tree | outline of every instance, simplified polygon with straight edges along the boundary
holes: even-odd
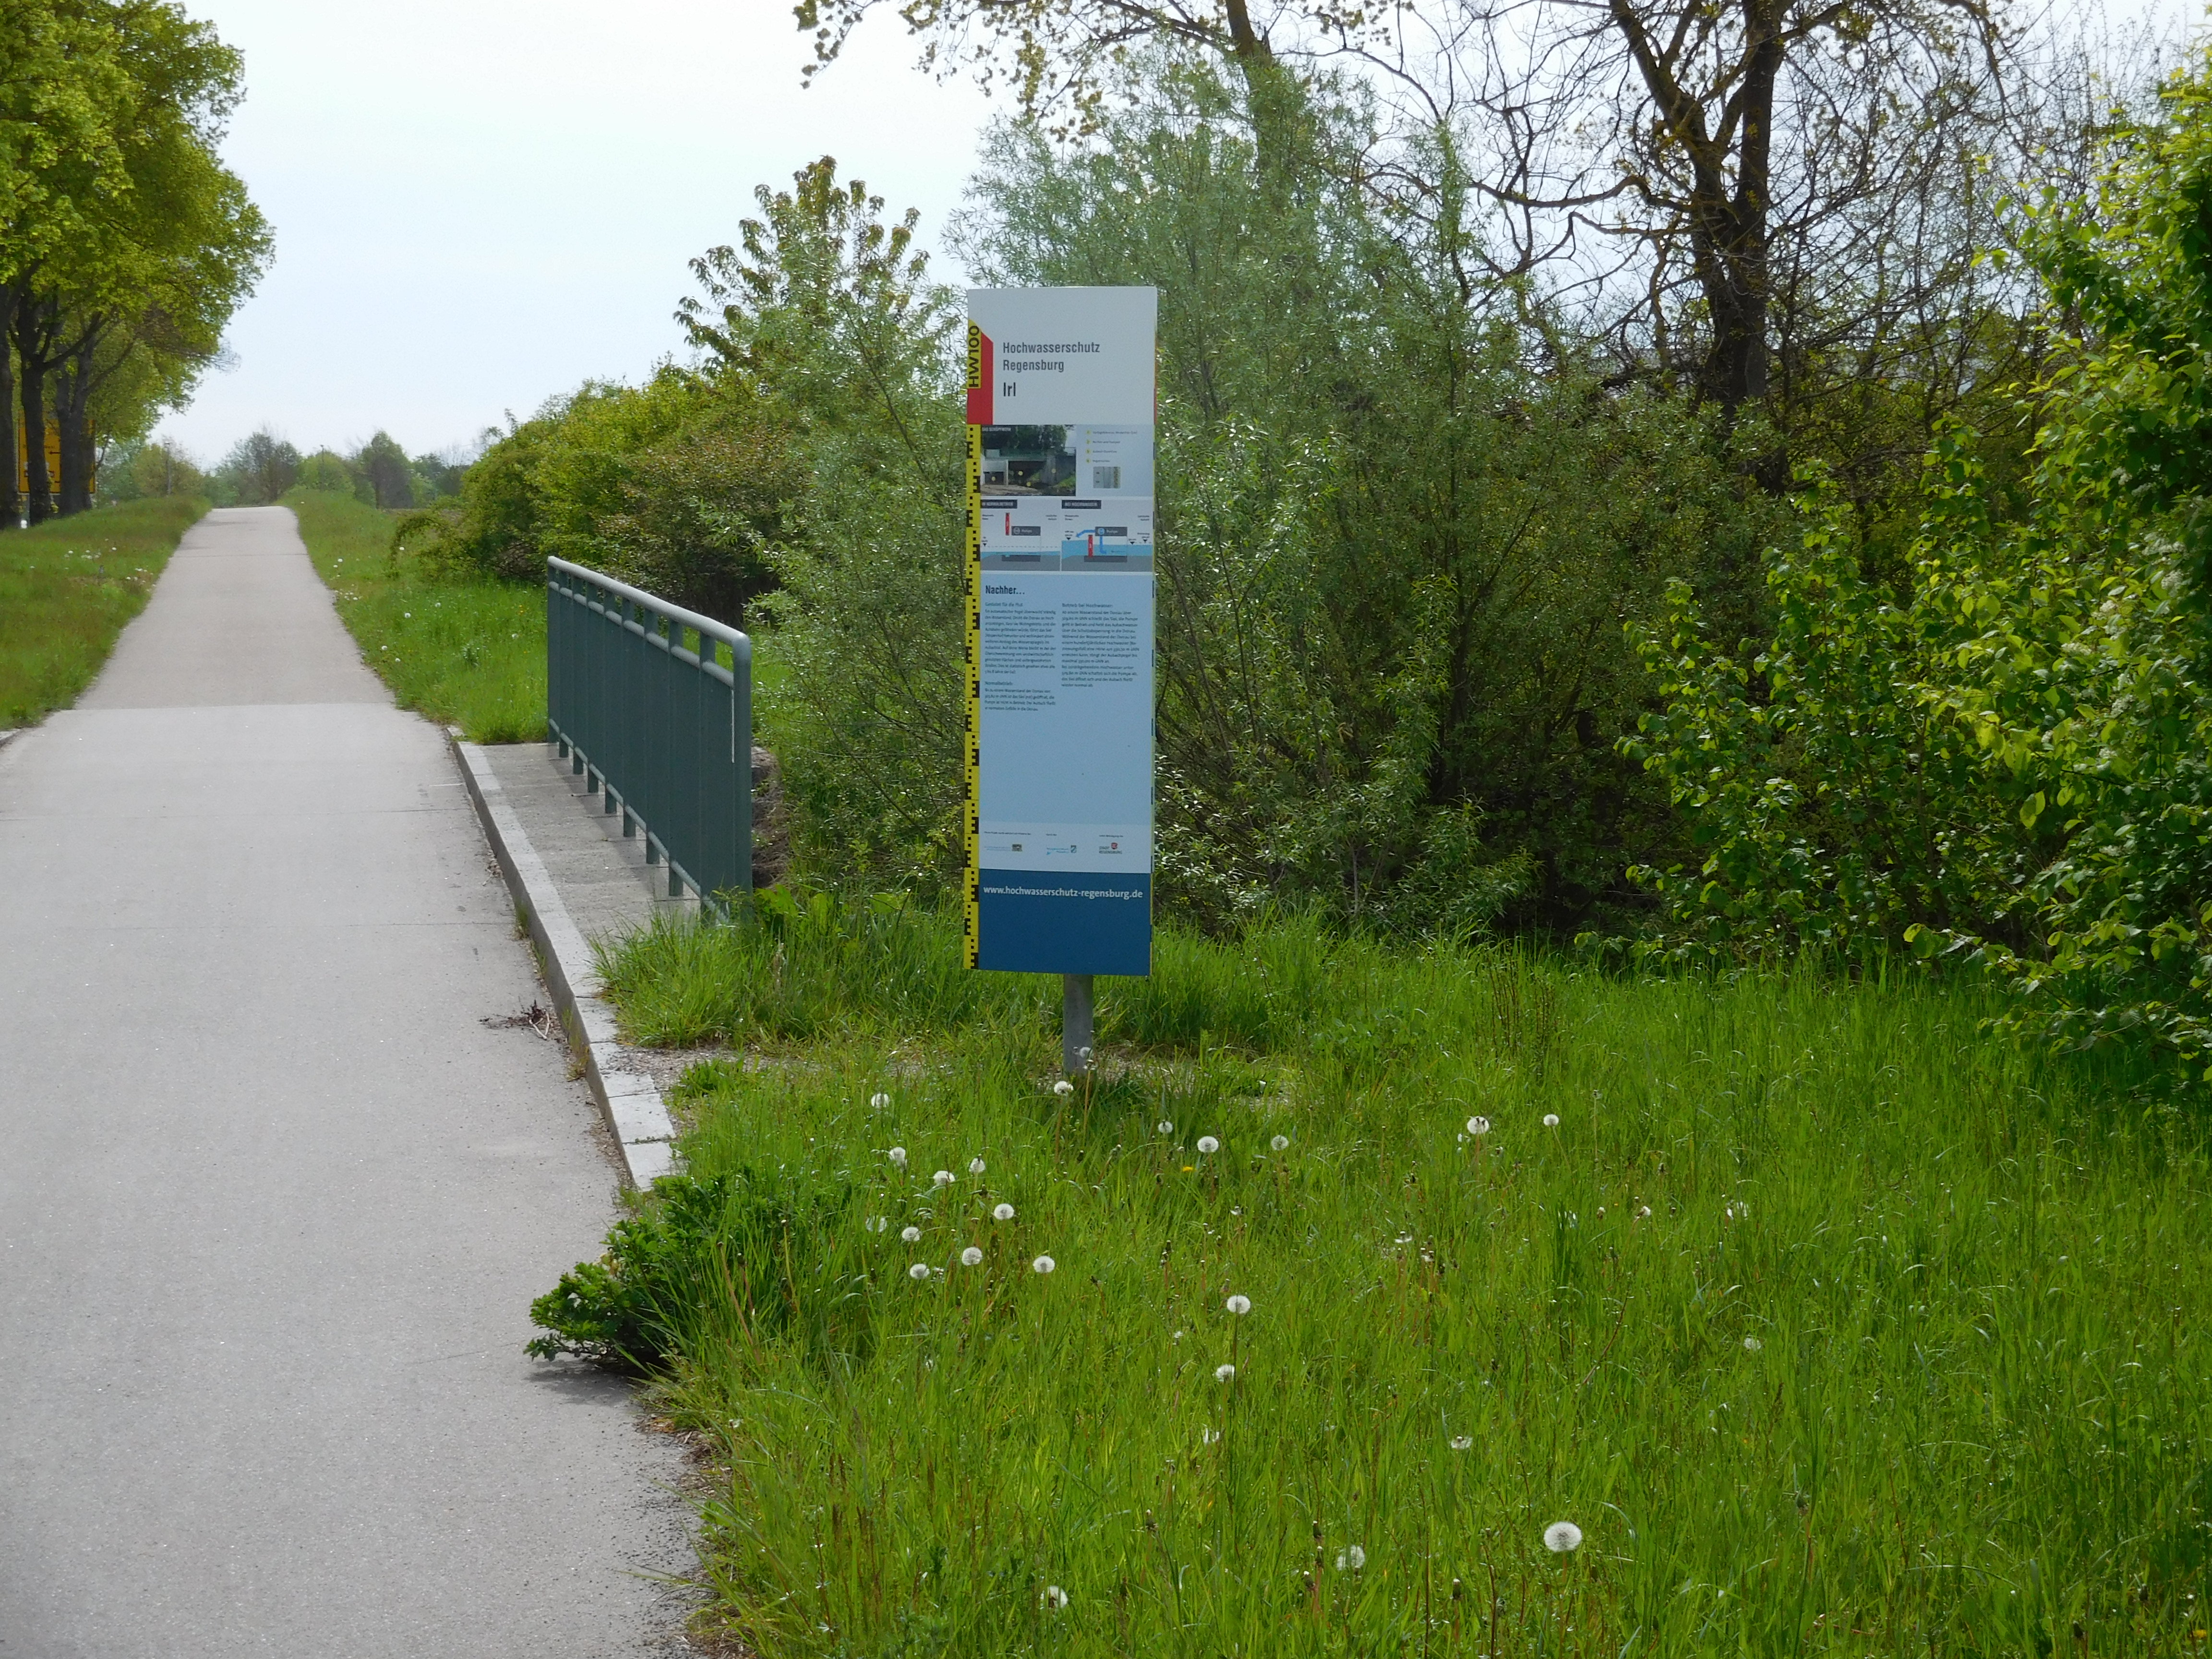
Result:
[[[714,248],[692,263],[702,293],[686,298],[678,314],[702,356],[702,377],[726,409],[727,448],[697,459],[720,468],[744,455],[753,476],[781,482],[787,507],[769,520],[762,555],[777,585],[760,603],[773,617],[789,678],[767,712],[781,735],[787,786],[802,804],[814,852],[826,864],[895,879],[943,880],[960,860],[952,820],[960,775],[964,441],[952,352],[960,316],[951,292],[929,279],[926,258],[913,243],[915,213],[886,222],[884,203],[825,157],[797,173],[790,191],[758,190],[759,216],[744,221],[739,245]]]
[[[219,348],[221,328],[268,258],[268,231],[239,181],[222,167],[216,150],[225,118],[240,94],[240,60],[208,27],[154,0],[24,0],[9,14],[28,45],[55,35],[67,39],[58,76],[76,113],[74,146],[26,151],[13,238],[0,248],[9,331],[21,370],[18,400],[32,451],[29,516],[79,509],[89,501],[94,407],[142,432],[156,408],[180,398]],[[51,411],[61,432],[62,478],[46,477],[41,439]],[[122,406],[115,394],[127,387],[143,394],[137,408]]]
[[[1668,626],[1643,641],[1664,696],[1634,746],[1692,821],[1701,863],[1644,872],[1662,897],[1666,945],[1745,957],[1814,946],[1877,954],[1902,944],[1984,968],[2020,995],[2008,1024],[2058,1048],[2139,1046],[2181,1062],[2193,1085],[2212,1081],[2212,253],[2203,233],[2212,205],[2212,57],[2167,82],[2154,118],[2119,125],[2091,190],[2051,191],[2030,217],[2021,246],[2048,286],[2048,376],[2015,400],[2019,418],[2038,422],[2022,509],[2008,514],[1954,434],[1929,456],[1906,583],[1875,586],[1847,520],[1816,493],[1804,549],[1767,556],[1780,626],[1756,656],[1714,637],[1686,590],[1674,594]]]
[[[1615,379],[1650,378],[1721,410],[1727,428],[1747,410],[1775,433],[1753,459],[1755,477],[1773,493],[1787,488],[1793,441],[1833,459],[1856,501],[1905,490],[1934,422],[1970,404],[1978,390],[2033,371],[2027,293],[1978,257],[2000,240],[1996,209],[2012,185],[2076,161],[2096,88],[2050,35],[2008,31],[1988,0],[1437,0],[1383,10],[1295,0],[1262,14],[1227,0],[1079,0],[1072,6],[933,0],[898,9],[931,67],[971,66],[987,84],[1010,77],[1024,106],[1063,137],[1097,127],[1108,92],[1139,95],[1130,53],[1148,40],[1231,65],[1246,81],[1262,176],[1277,173],[1310,123],[1316,72],[1333,57],[1356,60],[1393,115],[1363,151],[1329,161],[1401,212],[1472,228],[1463,257],[1531,294],[1576,303],[1540,308],[1542,327],[1609,343]],[[823,68],[878,0],[808,0],[797,11]],[[1887,387],[1867,442],[1856,434],[1866,392]]]
[[[27,0],[0,8],[0,453],[12,457],[18,446],[15,414],[16,387],[11,350],[21,300],[18,281],[55,249],[87,233],[88,214],[129,185],[117,136],[117,114],[128,100],[128,77],[117,60],[116,40],[95,9]],[[24,507],[13,461],[0,468],[0,530],[15,528]],[[34,483],[33,509],[44,513],[46,490],[42,402],[34,403],[40,414],[27,442]]]
[[[237,442],[219,467],[217,475],[228,487],[236,504],[247,506],[273,503],[297,482],[302,459],[296,447],[264,427]]]
[[[205,492],[205,479],[184,450],[167,441],[127,438],[104,444],[98,463],[97,494],[103,504],[163,496],[198,495]]]
[[[324,449],[305,457],[300,464],[296,483],[298,487],[324,492],[353,495],[356,485],[355,470],[345,459],[331,451]]]
[[[1233,63],[1253,83],[1267,82],[1279,64],[1273,30],[1286,27],[1301,36],[1339,42],[1367,39],[1374,31],[1367,8],[1335,0],[1303,0],[1276,9],[1270,20],[1255,19],[1249,0],[1081,0],[1056,4],[1042,0],[911,0],[896,9],[911,33],[924,39],[922,66],[951,71],[965,64],[988,88],[1003,76],[1012,80],[1021,110],[1062,136],[1096,130],[1109,86],[1120,78],[1129,50],[1148,44],[1170,44]],[[885,0],[800,0],[794,11],[800,30],[812,32],[816,61],[804,72],[810,77],[835,61],[855,27]]]
[[[384,431],[379,430],[351,459],[351,466],[367,488],[373,505],[386,508],[404,508],[415,505],[410,464],[404,450]]]

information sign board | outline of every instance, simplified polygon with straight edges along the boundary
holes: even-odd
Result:
[[[48,424],[45,429],[44,448],[49,490],[58,493],[60,468],[60,435],[58,424]],[[17,485],[19,495],[27,495],[30,489],[27,430],[19,421],[15,428],[17,441]]]
[[[1153,450],[1157,291],[1148,287],[970,290],[968,368],[968,549],[967,941],[970,967],[1077,975],[1149,972],[1153,811]]]

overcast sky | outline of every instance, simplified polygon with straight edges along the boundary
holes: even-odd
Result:
[[[245,54],[247,100],[234,118],[226,155],[276,228],[276,262],[228,331],[235,367],[208,375],[191,407],[161,427],[207,464],[264,422],[301,448],[350,447],[382,427],[415,453],[470,442],[482,428],[592,377],[636,380],[681,342],[670,314],[690,284],[686,259],[714,244],[734,241],[757,183],[787,185],[794,169],[826,153],[898,209],[919,207],[928,246],[937,248],[994,106],[964,82],[941,85],[913,66],[914,50],[893,15],[877,18],[810,90],[799,82],[808,50],[783,0],[388,0],[349,6],[324,0],[186,0]],[[940,252],[939,275],[963,274]]]

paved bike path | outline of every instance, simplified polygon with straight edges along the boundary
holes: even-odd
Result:
[[[678,1608],[647,1577],[688,1567],[678,1455],[609,1378],[526,1359],[528,1301],[599,1243],[615,1212],[616,1176],[592,1107],[559,1048],[526,1029],[485,1026],[543,994],[438,730],[395,708],[344,633],[283,509],[216,511],[191,531],[88,695],[0,751],[0,1659],[613,1656],[668,1652]]]

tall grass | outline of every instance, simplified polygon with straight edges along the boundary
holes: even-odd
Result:
[[[33,530],[0,532],[0,728],[28,725],[72,702],[103,666],[123,627],[141,611],[182,534],[207,511],[208,502],[197,497],[170,496],[112,505],[47,522]]]
[[[503,743],[543,739],[545,731],[545,592],[540,585],[456,578],[433,570],[415,556],[393,556],[390,544],[398,514],[362,504],[349,495],[300,489],[285,495],[319,573],[335,592],[339,612],[368,661],[392,689],[399,703],[441,723],[460,726],[471,742]]]
[[[1979,1035],[1977,995],[1924,981],[1844,986],[1816,975],[1626,983],[1506,952],[1401,953],[1286,925],[1233,946],[1166,936],[1151,981],[1119,982],[1103,1005],[1109,1079],[1063,1097],[1050,1089],[1052,984],[959,973],[946,922],[906,910],[792,907],[761,927],[659,931],[611,963],[622,1017],[687,1039],[713,1027],[755,1041],[762,1057],[693,1073],[688,1200],[752,1218],[702,1247],[669,1297],[660,1395],[708,1450],[705,1620],[765,1655],[2154,1654],[2202,1652],[2208,1552],[2208,1158],[2202,1124],[2088,1068],[2042,1063]],[[1552,1554],[1540,1540],[1558,1519],[1583,1529],[1578,1552]]]

